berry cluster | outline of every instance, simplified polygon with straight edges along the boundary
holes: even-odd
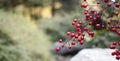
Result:
[[[116,49],[114,52],[113,51],[111,55],[114,56],[116,56],[116,59],[119,60],[120,60],[120,50],[117,49],[116,50],[118,44],[118,46],[120,46],[120,42],[114,42],[108,47],[111,49]]]
[[[73,32],[66,32],[66,34],[69,38],[65,41],[67,42],[63,42],[62,38],[61,40],[60,38],[58,41],[61,45],[61,47],[57,47],[56,49],[57,53],[61,48],[64,48],[65,44],[68,43],[68,48],[71,49],[73,45],[74,46],[76,43],[80,43],[78,44],[83,45],[85,37],[85,34],[87,34],[91,37],[94,37],[95,33],[91,27],[91,25],[92,27],[94,23],[96,23],[95,25],[96,29],[105,29],[107,33],[108,31],[113,32],[119,35],[120,37],[120,29],[119,31],[120,27],[120,23],[118,23],[114,24],[113,22],[109,21],[104,21],[102,18],[103,10],[104,12],[107,8],[114,7],[113,10],[114,8],[113,14],[114,12],[114,15],[118,16],[118,9],[120,6],[120,4],[116,2],[109,0],[104,0],[105,4],[106,5],[103,5],[99,2],[101,1],[97,1],[95,5],[89,5],[87,1],[88,0],[82,0],[84,1],[83,4],[79,5],[84,9],[83,13],[85,17],[86,18],[81,20],[75,19],[73,19],[72,24],[74,27],[75,25],[75,30],[77,31]],[[101,10],[96,10],[92,8],[93,9],[89,9],[88,6],[96,6],[101,8]],[[118,43],[114,42],[110,47],[111,49],[115,49],[115,45]],[[118,56],[120,57],[120,55],[118,55],[116,53],[112,55],[116,55],[116,59],[119,59]],[[100,19],[102,19],[101,23],[96,22]],[[120,45],[120,41],[118,44]],[[84,21],[85,19],[86,21],[86,22]],[[104,25],[107,24],[107,26]],[[118,52],[118,50],[115,51]]]

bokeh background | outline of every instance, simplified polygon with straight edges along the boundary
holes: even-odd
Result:
[[[54,50],[57,42],[61,37],[64,41],[65,40],[67,39],[66,32],[69,31],[74,31],[74,27],[71,24],[72,20],[75,18],[79,19],[83,19],[84,18],[83,14],[83,10],[80,6],[80,3],[84,2],[81,0],[0,0],[0,61],[61,61],[65,60],[67,61],[79,51],[84,48],[108,48],[108,47],[112,41],[119,41],[120,39],[120,37],[117,35],[113,33],[107,32],[104,30],[95,30],[96,34],[97,35],[93,38],[90,38],[88,35],[85,40],[86,42],[84,46],[80,46],[81,48],[76,49],[77,51],[70,52],[70,53],[63,50],[62,53],[56,53]],[[120,19],[120,11],[118,17],[112,17],[114,19],[110,19],[111,17],[107,18],[106,21],[115,20],[115,21],[119,21]],[[112,15],[112,13],[108,13],[112,11],[111,7],[110,10],[107,11],[106,14],[111,15]],[[89,2],[89,4],[94,4],[94,0],[88,0]],[[101,2],[104,0],[100,0]]]

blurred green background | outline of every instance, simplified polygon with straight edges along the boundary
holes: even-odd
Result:
[[[75,28],[71,26],[71,22],[74,18],[83,19],[84,17],[82,11],[83,13],[83,9],[80,7],[80,3],[83,1],[81,0],[0,0],[0,61],[56,61],[55,57],[56,57],[55,55],[51,53],[51,49],[53,44],[60,38],[65,39],[63,40],[67,39],[67,36],[64,34],[68,31],[73,31],[74,29]],[[116,34],[112,33],[106,33],[105,30],[98,30],[100,31],[96,31],[96,35],[92,40],[90,37],[86,37],[86,39],[85,39],[87,44],[85,45],[89,48],[97,48],[95,47],[102,48],[107,48],[109,44],[113,41],[119,41],[120,39]],[[120,15],[119,13],[119,18],[114,18],[118,21],[119,21]],[[94,3],[93,0],[89,0],[89,1]],[[111,15],[110,13],[109,15]]]

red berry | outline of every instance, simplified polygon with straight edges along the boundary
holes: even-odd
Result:
[[[108,3],[110,1],[108,0],[104,0],[105,3]]]
[[[79,24],[77,24],[76,27],[78,28],[82,25]]]
[[[73,46],[68,46],[69,49],[73,48],[71,47]]]
[[[81,38],[78,38],[78,42],[82,41]]]
[[[88,18],[91,20],[94,18],[91,16]]]
[[[79,21],[78,24],[82,24],[82,21]]]
[[[120,4],[118,3],[116,3],[115,6],[117,8],[119,8]]]
[[[88,34],[92,37],[94,37],[94,32],[88,32]]]
[[[56,49],[57,53],[60,49],[58,46]]]
[[[61,44],[62,49],[64,46],[64,44]]]
[[[83,45],[84,42],[82,41],[78,42],[81,44],[79,45]]]
[[[109,48],[111,49],[115,49],[117,47],[114,45],[110,45]]]
[[[118,43],[114,41],[112,44],[115,45]]]
[[[89,18],[90,16],[90,14],[86,14],[86,18]]]
[[[77,43],[73,41],[72,40],[71,44],[74,45]]]
[[[91,10],[91,12],[93,15],[95,11],[93,10]]]
[[[89,5],[86,4],[82,4],[81,7],[85,8]]]
[[[84,31],[88,31],[88,28],[86,27],[83,28]]]
[[[100,12],[98,11],[97,10],[96,15],[100,15]]]
[[[103,26],[102,24],[102,28],[105,28],[104,24]]]
[[[75,37],[75,33],[71,33],[71,37]]]
[[[100,4],[100,1],[97,1],[97,4]]]
[[[75,25],[77,23],[73,21],[72,24],[73,25]]]
[[[116,59],[119,60],[120,58],[120,56],[116,56]]]
[[[117,53],[114,52],[112,52],[111,55],[113,56]]]
[[[70,36],[71,33],[70,32],[66,32],[66,35]]]
[[[100,28],[100,24],[96,24],[96,28]]]
[[[73,22],[77,22],[77,19],[74,19]]]
[[[112,28],[112,31],[115,32],[116,30],[116,28]]]
[[[62,43],[64,41],[61,39],[59,39],[59,42]]]
[[[87,0],[84,0],[85,3]]]
[[[81,31],[80,27],[76,27],[77,32],[78,31]]]
[[[88,10],[84,10],[84,14],[87,14],[88,12]]]
[[[81,32],[76,33],[78,34],[79,37],[81,34]]]
[[[76,33],[75,38],[78,38],[79,35],[77,34]]]
[[[96,21],[98,19],[95,17],[94,16],[93,21]]]
[[[110,3],[108,3],[107,6],[110,7],[113,5]]]
[[[96,15],[97,20],[99,18],[101,17],[98,15]]]
[[[84,36],[83,37],[82,35],[81,40],[84,40]]]
[[[109,24],[111,24],[110,20],[108,23]]]
[[[120,37],[120,31],[116,33],[119,35]]]
[[[89,22],[89,25],[92,25],[92,22]]]
[[[120,45],[120,40],[118,43],[119,47]]]

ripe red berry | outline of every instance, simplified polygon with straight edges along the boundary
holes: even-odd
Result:
[[[108,0],[104,0],[105,3],[108,3],[110,1]]]
[[[101,17],[98,15],[96,15],[97,20],[99,18]]]
[[[114,41],[112,44],[115,45],[118,43]]]
[[[78,28],[82,25],[79,24],[77,24],[76,27]]]
[[[70,32],[66,32],[66,35],[70,36],[71,33]]]
[[[119,47],[120,45],[120,40],[118,43]]]
[[[100,24],[96,24],[96,28],[100,28]]]
[[[72,38],[75,37],[75,33],[71,33],[71,36]]]
[[[61,39],[59,39],[59,42],[62,43],[64,41]]]
[[[79,21],[78,24],[82,24],[82,21]]]
[[[84,40],[84,36],[83,37],[82,35],[81,40]]]
[[[76,33],[75,38],[78,38],[79,35],[77,34]]]
[[[64,46],[64,44],[61,44],[62,49]]]
[[[111,24],[110,20],[108,23],[109,24]]]
[[[84,42],[82,41],[78,42],[81,44],[79,45],[83,45]]]
[[[120,31],[119,31],[117,33],[120,37]]]
[[[86,18],[89,18],[90,16],[90,14],[86,14]]]
[[[72,40],[71,44],[74,45],[77,43],[73,41]]]
[[[120,4],[118,3],[116,3],[115,6],[117,8],[119,8]]]
[[[112,28],[112,31],[115,32],[116,30],[116,28]]]
[[[78,38],[78,42],[82,41],[81,38]]]
[[[73,48],[71,47],[73,46],[68,46],[69,49]]]
[[[58,46],[56,49],[57,53],[60,49]]]
[[[81,4],[81,7],[85,8],[89,5],[86,4]]]
[[[116,59],[119,60],[120,58],[119,54],[117,57],[116,55]]]
[[[77,22],[77,19],[74,19],[73,22]]]
[[[92,22],[89,22],[89,25],[92,25]]]
[[[111,49],[115,49],[117,47],[114,45],[110,45],[109,48]]]
[[[92,37],[94,37],[94,32],[88,32],[88,34]]]
[[[91,12],[93,15],[95,12],[95,10],[92,9]]]
[[[100,4],[100,1],[97,1],[97,4]]]
[[[78,31],[81,31],[80,27],[76,27],[77,32]]]
[[[105,28],[104,24],[103,26],[102,24],[102,28]]]
[[[88,28],[86,27],[83,28],[84,31],[88,31]]]
[[[113,5],[110,3],[108,3],[107,6],[110,7]]]
[[[79,37],[81,34],[80,30],[77,34],[78,34]]]
[[[84,10],[84,14],[87,14],[88,12],[88,10]]]
[[[114,52],[112,52],[111,55],[113,56],[117,53]]]
[[[93,21],[96,21],[98,19],[95,17],[94,16]]]
[[[72,24],[73,25],[75,25],[77,23],[73,21]]]
[[[87,0],[84,0],[85,3]]]

